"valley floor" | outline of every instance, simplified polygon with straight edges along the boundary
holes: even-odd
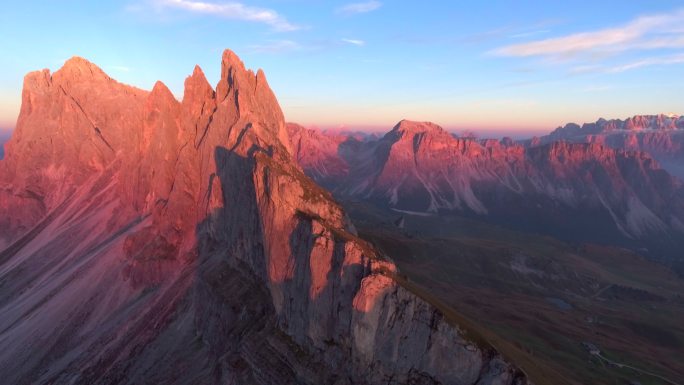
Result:
[[[669,269],[623,249],[584,244],[572,245],[548,237],[520,233],[499,227],[457,217],[420,216],[377,209],[361,203],[347,202],[346,206],[361,235],[394,258],[400,270],[400,278],[415,291],[441,305],[442,310],[473,337],[493,346],[505,356],[523,369],[533,382],[555,384],[676,384],[678,379],[684,378],[684,328],[681,322],[684,317],[684,281]]]

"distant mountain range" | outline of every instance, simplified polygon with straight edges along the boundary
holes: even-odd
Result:
[[[672,174],[684,179],[684,117],[672,114],[667,115],[662,114],[658,115],[638,115],[624,120],[614,119],[610,120],[600,119],[593,123],[588,123],[581,125],[571,123],[557,129],[548,135],[526,142],[530,145],[546,144],[554,141],[563,140],[579,143],[597,143],[624,150],[647,152]]]
[[[387,250],[408,278],[455,307],[456,311],[493,327],[480,331],[487,336],[492,329],[506,341],[515,341],[513,348],[499,340],[502,351],[525,362],[525,353],[533,354],[532,365],[523,365],[527,373],[541,383],[558,384],[567,381],[584,384],[648,383],[648,377],[636,378],[634,372],[602,366],[585,347],[600,345],[602,350],[630,357],[632,366],[660,365],[653,373],[679,379],[684,369],[673,357],[681,356],[684,337],[680,330],[684,239],[684,192],[681,179],[670,174],[671,167],[684,164],[678,152],[682,118],[661,115],[562,128],[545,137],[523,142],[459,137],[430,122],[402,121],[378,139],[309,130],[296,124],[287,125],[295,156],[307,174],[332,191],[357,226],[360,236]],[[560,369],[547,374],[537,372],[543,362]],[[617,139],[632,136],[638,139],[636,146]],[[671,283],[680,288],[672,296],[664,288]],[[529,319],[523,309],[536,309]],[[592,141],[578,131],[592,132]],[[647,151],[657,150],[660,162]],[[515,346],[525,346],[526,352],[516,351]]]
[[[297,158],[307,174],[342,198],[369,200],[398,210],[423,213],[452,212],[477,217],[523,229],[550,234],[566,239],[621,244],[661,257],[677,258],[684,236],[684,189],[680,180],[671,176],[647,152],[613,148],[600,142],[572,143],[545,138],[525,146],[509,139],[480,141],[469,138],[458,138],[432,123],[402,121],[379,140],[366,140],[314,132],[292,124],[288,126]],[[675,121],[663,119],[662,125],[673,126]]]

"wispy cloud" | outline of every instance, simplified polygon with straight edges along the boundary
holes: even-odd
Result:
[[[645,58],[643,59],[631,61],[626,63],[609,65],[583,65],[575,66],[568,71],[572,75],[595,73],[603,73],[607,74],[612,73],[619,73],[650,66],[661,66],[679,64],[684,63],[684,53],[678,53],[678,54]]]
[[[675,55],[661,57],[657,57],[649,58],[607,68],[604,72],[611,73],[616,73],[623,72],[639,68],[651,66],[667,65],[678,64],[684,63],[684,54],[679,54]]]
[[[290,23],[287,19],[273,10],[264,8],[249,6],[239,2],[227,2],[217,3],[189,0],[156,0],[157,6],[179,9],[194,13],[211,15],[228,19],[262,23],[271,26],[274,30],[284,32],[298,30],[303,27]]]
[[[297,52],[302,53],[320,52],[334,49],[339,47],[351,45],[358,47],[366,46],[365,40],[346,38],[339,39],[323,39],[296,41],[284,39],[280,40],[269,40],[262,43],[250,45],[246,47],[246,52],[250,53],[269,54],[281,54]]]
[[[515,39],[528,38],[528,37],[540,35],[549,33],[551,31],[547,29],[543,29],[545,30],[539,30],[529,31],[511,34],[508,38]]]
[[[562,24],[567,24],[566,20],[552,18],[540,20],[531,24],[512,24],[461,37],[458,41],[465,43],[476,44],[504,38],[513,39],[522,39],[551,33],[551,27],[555,27]]]
[[[256,44],[249,46],[247,51],[250,53],[261,53],[274,54],[283,53],[301,50],[303,47],[298,43],[294,41],[290,40],[275,40],[260,44]]]
[[[342,38],[341,41],[348,44],[359,46],[363,46],[367,43],[364,42],[366,41],[355,39]]]
[[[647,50],[667,48],[684,48],[684,9],[680,9],[670,13],[641,16],[623,25],[617,27],[577,33],[559,37],[539,40],[518,44],[507,45],[496,49],[490,53],[501,56],[525,57],[539,56],[557,60],[565,60],[581,55],[603,55],[635,50]]]
[[[347,15],[352,15],[356,14],[367,13],[376,10],[382,6],[382,2],[373,0],[373,1],[354,3],[347,4],[343,6],[336,9],[336,14]]]

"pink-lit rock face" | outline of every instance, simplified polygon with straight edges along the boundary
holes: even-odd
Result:
[[[5,159],[0,162],[0,341],[0,374],[6,383],[138,383],[351,384],[377,383],[392,377],[396,383],[524,384],[520,374],[496,355],[470,346],[433,307],[402,288],[386,275],[397,270],[391,262],[379,260],[372,248],[356,238],[346,216],[330,195],[307,177],[293,159],[283,115],[263,73],[248,71],[234,53],[226,51],[222,57],[220,82],[213,89],[198,66],[186,80],[183,101],[177,101],[162,82],[148,92],[117,83],[85,59],[73,58],[52,75],[46,70],[26,75],[21,113]]]
[[[534,231],[554,231],[554,235],[599,242],[614,242],[639,248],[668,244],[667,248],[657,252],[670,256],[676,248],[675,243],[684,236],[684,191],[680,182],[661,169],[659,164],[645,152],[611,148],[598,139],[590,143],[555,142],[527,147],[505,140],[478,140],[454,137],[437,125],[403,120],[379,140],[366,142],[354,147],[343,147],[344,139],[329,138],[324,146],[317,146],[315,152],[300,148],[299,152],[312,155],[300,160],[306,172],[317,180],[325,181],[332,190],[342,198],[363,199],[399,210],[433,213],[445,210],[497,221],[515,226],[537,225]],[[325,175],[325,169],[318,164],[328,164],[335,145],[348,161],[347,169],[335,168],[332,175]],[[325,142],[325,135],[311,132],[309,136],[324,137],[310,142],[316,143]],[[638,127],[647,124],[636,118],[631,126]],[[321,153],[322,159],[310,159]]]
[[[356,139],[347,135],[339,134],[325,134],[313,129],[309,129],[293,123],[287,123],[288,131],[292,145],[293,155],[297,161],[307,172],[311,176],[324,186],[329,183],[332,183],[335,178],[339,178],[344,176],[348,173],[350,165],[343,155],[341,145],[343,148],[345,142],[355,142]]]
[[[459,384],[472,383],[472,379],[481,375],[473,370],[478,367],[486,367],[485,373],[500,373],[493,378],[488,378],[489,374],[484,374],[479,381],[490,384],[504,384],[515,382],[514,375],[506,369],[507,364],[499,358],[487,361],[486,357],[472,352],[479,352],[479,348],[461,337],[459,331],[451,327],[445,322],[441,314],[403,288],[394,284],[390,278],[380,275],[373,275],[363,278],[359,292],[354,300],[354,308],[358,310],[355,314],[353,325],[354,361],[359,362],[382,362],[389,359],[396,365],[410,371],[415,364],[411,356],[415,353],[419,358],[420,366],[435,372],[443,373],[450,379],[449,383]],[[397,317],[398,312],[412,318],[412,322],[406,322]],[[450,356],[453,360],[444,360]]]

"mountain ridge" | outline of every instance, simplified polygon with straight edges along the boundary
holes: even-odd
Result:
[[[400,131],[398,127],[409,125],[419,128],[421,123],[400,123],[379,140],[356,147],[350,155],[326,153],[356,167],[349,167],[346,176],[334,178],[337,182],[327,186],[343,199],[365,199],[397,209],[422,212],[452,211],[500,221],[515,226],[534,224],[535,220],[523,220],[528,217],[547,224],[536,231],[555,227],[558,234],[569,236],[576,230],[560,221],[562,217],[567,217],[598,234],[604,233],[606,239],[619,240],[634,247],[653,236],[662,237],[674,243],[683,229],[682,184],[660,168],[659,163],[644,152],[617,149],[598,143],[551,142],[535,146],[524,146],[508,140],[479,140],[455,137],[442,130],[414,130]],[[308,173],[311,161],[295,155]],[[602,239],[589,233],[584,234],[597,241]],[[597,218],[592,225],[592,216]]]
[[[0,335],[6,346],[0,354],[0,374],[11,383],[138,383],[142,382],[283,384],[290,383],[403,383],[524,384],[526,376],[494,351],[467,341],[466,332],[452,326],[442,312],[391,279],[397,268],[358,237],[341,206],[304,174],[291,157],[291,145],[283,115],[262,71],[249,71],[232,51],[226,50],[221,59],[221,80],[212,88],[199,66],[186,79],[183,100],[177,101],[161,81],[149,92],[117,83],[84,59],[74,58],[53,74],[45,70],[26,75],[18,126],[8,144],[8,156],[0,162],[0,247],[1,307]]]
[[[660,114],[658,115],[637,115],[623,120],[617,119],[600,119],[593,123],[586,123],[581,125],[570,123],[558,128],[549,134],[526,142],[526,145],[533,145],[544,144],[558,140],[564,140],[581,143],[599,143],[607,145],[613,148],[647,152],[655,158],[672,174],[680,178],[684,178],[684,169],[681,165],[684,158],[684,116]]]

